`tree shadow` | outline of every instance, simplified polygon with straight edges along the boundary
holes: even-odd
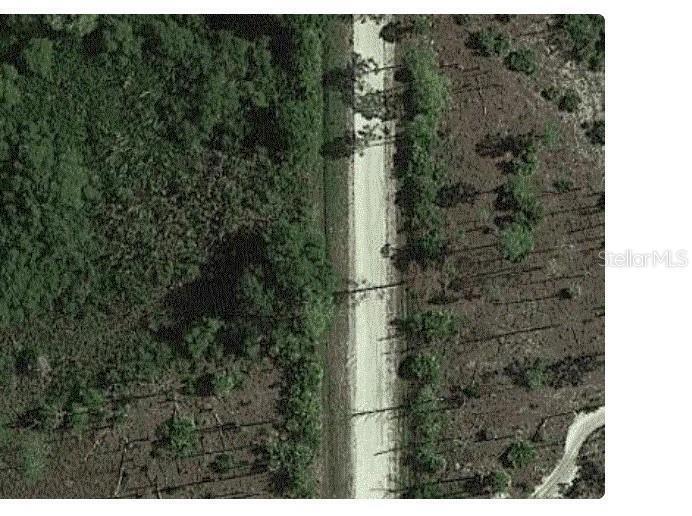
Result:
[[[261,248],[256,244],[259,240],[258,235],[252,231],[238,233],[233,237],[220,243],[214,248],[208,261],[202,268],[198,278],[180,286],[165,296],[165,303],[171,311],[173,323],[156,331],[157,338],[172,345],[176,349],[181,347],[185,336],[195,323],[204,317],[215,317],[229,322],[242,314],[242,307],[238,307],[234,301],[236,297],[237,283],[242,271],[252,263],[257,263],[262,257]]]

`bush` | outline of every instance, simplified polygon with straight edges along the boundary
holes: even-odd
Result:
[[[556,87],[552,86],[546,88],[541,91],[541,96],[546,100],[551,102],[557,99],[559,95],[559,91]]]
[[[524,441],[514,441],[505,452],[505,461],[509,467],[516,468],[522,468],[533,462],[536,456],[535,448],[528,442]]]
[[[401,319],[398,324],[408,339],[425,342],[446,340],[453,337],[458,333],[460,320],[458,316],[449,311],[437,310],[429,310],[431,311],[418,312]]]
[[[509,487],[511,481],[511,477],[504,471],[500,470],[492,473],[487,476],[484,483],[486,483],[491,493],[496,494],[501,494],[506,493]]]
[[[537,64],[534,50],[522,48],[524,49],[518,49],[509,53],[505,61],[506,65],[510,70],[520,72],[529,75],[533,75],[537,70]]]
[[[224,453],[216,456],[213,461],[210,465],[212,471],[217,474],[225,474],[231,471],[233,464],[232,460],[229,454]]]
[[[193,360],[198,360],[207,354],[215,343],[219,332],[224,326],[223,320],[209,317],[205,317],[201,322],[191,328],[184,338],[184,350],[187,357]]]
[[[552,121],[548,121],[544,126],[544,130],[542,136],[542,142],[545,146],[549,148],[553,148],[559,143],[560,137],[560,130],[559,123]]]
[[[558,108],[562,111],[570,113],[574,113],[578,108],[581,102],[581,98],[575,91],[571,90],[563,95],[559,101]]]
[[[590,142],[595,145],[605,145],[605,120],[597,120],[586,126],[586,134]]]
[[[43,38],[33,38],[28,43],[22,54],[22,63],[25,70],[42,78],[47,79],[51,77],[53,62],[53,41]]]
[[[500,236],[501,240],[501,246],[504,257],[510,261],[516,263],[525,259],[534,248],[534,244],[533,231],[526,226],[519,223],[512,223],[502,231]]]
[[[27,482],[33,483],[39,480],[43,475],[47,464],[48,454],[48,447],[42,435],[32,433],[22,438],[19,444],[17,468]]]
[[[168,451],[178,457],[185,457],[191,455],[198,447],[198,431],[194,419],[189,417],[175,416],[168,420],[159,427],[157,432],[162,446]]]
[[[476,50],[483,55],[488,57],[493,55],[502,56],[506,54],[509,50],[510,46],[509,38],[503,33],[496,31],[490,28],[472,33],[468,42],[469,47]]]
[[[515,222],[528,228],[533,228],[541,221],[543,214],[543,208],[537,196],[536,187],[532,177],[519,174],[511,177],[506,186],[506,191],[511,208],[516,211],[514,218]]]
[[[76,15],[54,14],[44,15],[43,18],[53,31],[64,32],[80,38],[94,31],[97,26],[99,15],[93,14]]]
[[[412,467],[416,472],[428,474],[434,474],[444,469],[446,464],[445,458],[438,452],[436,447],[431,443],[425,443],[416,447],[411,456]]]
[[[442,215],[436,202],[445,171],[431,156],[435,155],[441,144],[437,130],[440,115],[447,105],[449,97],[447,80],[439,71],[435,54],[428,47],[414,46],[405,51],[403,60],[408,81],[405,106],[407,122],[400,150],[401,156],[397,172],[400,182],[397,202],[401,207],[407,238],[406,258],[424,263],[441,259],[446,250],[446,242],[442,235]]]
[[[564,193],[569,191],[574,188],[574,183],[568,171],[560,176],[553,182],[553,186],[558,193]]]
[[[604,64],[605,54],[605,27],[604,18],[600,15],[567,14],[560,16],[558,25],[567,35],[571,45],[570,54],[575,61],[581,63],[586,63],[590,69],[595,70],[602,68]]]
[[[402,377],[408,380],[413,380],[425,384],[436,384],[439,378],[440,366],[437,356],[430,354],[425,354],[421,353],[407,356],[403,361],[400,368],[400,373]]]

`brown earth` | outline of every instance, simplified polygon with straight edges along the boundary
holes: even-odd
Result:
[[[212,497],[272,497],[274,492],[261,447],[271,435],[275,421],[279,375],[266,361],[249,375],[250,380],[240,389],[227,396],[202,398],[180,394],[181,386],[170,382],[158,385],[143,385],[125,400],[129,406],[126,419],[117,425],[105,424],[89,428],[80,434],[55,431],[51,436],[46,471],[36,483],[27,482],[13,469],[5,469],[0,476],[0,497],[59,498],[125,498],[156,497],[163,498]],[[196,449],[189,457],[175,458],[161,451],[157,428],[174,414],[194,417],[199,433]],[[213,473],[210,464],[221,452],[231,456],[231,470],[223,474]],[[112,406],[119,400],[109,400]]]
[[[581,123],[604,118],[604,72],[592,72],[567,61],[563,52],[551,46],[552,16],[517,16],[506,24],[489,15],[478,15],[458,24],[453,16],[434,16],[432,38],[445,74],[451,81],[452,99],[442,129],[448,139],[449,185],[460,185],[469,195],[445,211],[448,234],[453,242],[446,264],[412,272],[408,288],[423,308],[451,308],[468,322],[457,341],[443,350],[443,382],[447,416],[446,433],[442,445],[448,464],[438,479],[446,497],[478,497],[490,494],[479,490],[477,476],[504,469],[512,476],[511,497],[528,496],[559,459],[573,411],[604,405],[604,364],[605,279],[598,253],[604,250],[604,150],[588,141]],[[523,263],[513,264],[504,259],[499,248],[499,218],[508,213],[497,207],[499,189],[508,181],[502,165],[512,154],[486,152],[483,147],[492,135],[511,136],[532,132],[542,135],[548,125],[560,131],[557,143],[540,147],[537,173],[545,216],[535,232],[536,248]],[[500,57],[483,57],[465,46],[471,32],[491,26],[509,34],[513,45],[535,49],[539,69],[533,77],[508,70]],[[516,361],[540,359],[569,383],[530,389],[518,384],[510,372]],[[525,468],[513,469],[503,466],[502,457],[510,443],[518,439],[533,441],[538,458]],[[541,96],[541,90],[550,86],[578,91],[583,101],[575,114],[566,114]],[[574,184],[568,192],[558,193],[553,182],[567,175]],[[562,299],[561,290],[570,288],[579,295],[571,299]],[[462,391],[472,385],[478,389],[478,398]]]

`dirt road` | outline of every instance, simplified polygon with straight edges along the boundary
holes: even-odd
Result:
[[[563,456],[551,474],[543,480],[542,484],[535,489],[532,498],[558,498],[561,484],[570,484],[574,479],[578,469],[576,462],[581,446],[591,433],[605,425],[605,406],[593,412],[577,414],[574,421],[569,427],[565,444],[565,450]]]
[[[393,196],[388,167],[388,146],[374,145],[354,155],[352,214],[353,285],[357,289],[382,286],[392,283],[392,272],[389,259],[384,256],[381,250],[385,244],[393,242],[395,230]],[[392,317],[393,288],[375,288],[364,292],[353,293],[350,300],[352,326],[350,333],[352,402],[354,414],[377,411],[394,406],[393,386],[396,378],[393,350],[394,342],[390,337],[390,321]],[[352,416],[353,456],[353,493],[356,498],[386,498],[397,463],[395,454],[387,451],[394,448],[396,427],[390,411]],[[379,35],[383,23],[354,17],[354,51],[365,59],[373,59],[377,69],[390,65],[393,53],[390,44],[386,45]],[[369,89],[383,91],[385,84],[384,72],[369,72],[365,78]],[[367,120],[357,113],[354,120],[355,133],[369,125],[382,123],[376,119]]]

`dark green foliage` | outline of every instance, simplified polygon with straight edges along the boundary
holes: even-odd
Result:
[[[536,137],[530,133],[516,138],[512,149],[516,157],[509,164],[510,178],[504,187],[502,200],[506,208],[512,211],[511,222],[503,228],[500,234],[500,246],[504,257],[512,262],[520,262],[527,258],[534,247],[534,230],[543,219],[543,208],[539,198],[534,175],[538,165],[538,153]]]
[[[434,483],[426,483],[424,484],[419,484],[409,487],[406,491],[404,497],[410,499],[435,499],[442,498],[442,494],[438,484]]]
[[[87,386],[80,382],[74,385],[71,395],[66,402],[66,413],[65,426],[78,432],[83,430],[91,423],[99,422],[103,417],[105,411],[104,407],[105,401],[104,394],[97,389]]]
[[[580,63],[585,63],[590,69],[595,70],[600,69],[604,66],[605,52],[605,21],[602,15],[568,14],[560,16],[558,26],[567,36],[569,43],[569,50],[571,58]]]
[[[409,103],[407,107],[408,113],[414,115],[424,115],[434,123],[447,106],[449,101],[449,80],[439,71],[436,54],[429,47],[416,45],[406,49],[402,58],[402,63],[408,79],[407,90]]]
[[[543,212],[543,208],[537,196],[536,186],[532,177],[521,174],[511,176],[506,186],[506,191],[511,208],[516,211],[514,217],[515,221],[523,226],[531,228],[535,226],[542,220]]]
[[[446,462],[442,454],[438,451],[436,446],[432,443],[422,443],[415,449],[411,457],[412,467],[416,472],[430,474],[436,473],[443,469],[444,469]]]
[[[462,393],[468,398],[473,399],[477,399],[481,397],[481,392],[479,384],[474,382],[467,386],[463,388]]]
[[[541,96],[548,101],[553,101],[557,99],[560,93],[558,89],[553,86],[551,86],[546,88],[541,91]]]
[[[519,223],[513,223],[501,231],[500,239],[504,257],[510,261],[515,263],[524,260],[534,248],[534,242],[533,233],[531,229]]]
[[[269,446],[269,469],[275,476],[275,480],[280,491],[297,498],[308,498],[314,494],[315,484],[310,468],[316,451],[301,443],[293,443],[286,441],[272,441]]]
[[[511,477],[504,471],[500,470],[489,474],[484,478],[484,482],[492,494],[499,494],[506,493],[511,481]]]
[[[198,430],[193,418],[182,416],[174,416],[161,425],[157,431],[161,447],[167,451],[178,457],[190,456],[198,447]]]
[[[510,367],[508,371],[516,383],[524,387],[529,390],[535,390],[544,386],[549,381],[549,373],[546,362],[539,358],[532,360],[526,360],[523,362],[517,362]]]
[[[597,120],[586,126],[586,134],[590,142],[595,145],[605,145],[605,120]]]
[[[581,103],[581,98],[574,90],[569,90],[561,97],[558,106],[560,110],[570,113],[574,113],[578,108]]]
[[[93,14],[75,15],[57,14],[43,15],[44,22],[53,30],[57,32],[63,32],[79,38],[86,36],[95,30],[97,26],[99,15]]]
[[[17,453],[17,468],[27,482],[33,483],[40,479],[44,473],[47,464],[48,456],[48,447],[43,436],[39,434],[30,433],[23,436],[19,443]]]
[[[508,467],[517,468],[521,468],[526,466],[535,460],[536,453],[535,448],[528,442],[519,440],[521,441],[516,441],[511,444],[505,453],[505,461]]]
[[[443,222],[440,209],[436,202],[445,171],[441,163],[430,157],[436,155],[441,143],[437,130],[441,114],[448,102],[448,81],[439,71],[434,53],[426,47],[414,46],[406,51],[403,58],[407,78],[406,111],[408,120],[400,148],[400,164],[397,168],[400,184],[397,201],[401,207],[408,238],[407,258],[424,263],[441,259],[446,249],[446,242],[442,235]]]
[[[209,33],[201,17],[137,16],[106,16],[94,30],[95,20],[85,16],[50,15],[46,17],[16,16],[5,30],[22,41],[25,35],[44,31],[44,22],[54,30],[42,38],[29,39],[19,51],[20,75],[10,64],[2,64],[0,83],[0,192],[2,196],[0,241],[12,243],[0,249],[0,287],[5,294],[0,301],[0,325],[22,321],[28,316],[60,309],[75,314],[89,301],[102,301],[106,306],[125,298],[141,302],[150,297],[154,290],[191,277],[206,257],[205,246],[237,225],[244,202],[266,212],[275,205],[250,196],[255,169],[267,171],[268,163],[240,156],[252,126],[244,122],[252,114],[277,102],[277,78],[266,43],[251,44],[226,33]],[[59,36],[65,32],[90,36],[92,54],[86,54],[80,41]],[[226,173],[203,173],[221,162]]]
[[[226,474],[231,471],[233,466],[233,462],[230,455],[225,453],[223,453],[216,456],[210,465],[212,471],[217,474]]]
[[[551,149],[556,147],[560,140],[560,127],[558,122],[554,121],[549,121],[545,123],[543,133],[541,136],[542,143],[548,148]]]
[[[320,439],[321,365],[317,354],[332,311],[333,276],[325,257],[324,238],[315,224],[315,185],[322,181],[322,16],[283,16],[270,18],[277,35],[247,40],[201,16],[48,15],[3,17],[0,46],[0,108],[0,243],[0,328],[16,334],[20,349],[39,343],[26,371],[35,376],[37,358],[45,355],[50,359],[49,397],[32,407],[25,418],[28,427],[51,430],[63,426],[81,429],[104,417],[103,387],[119,387],[135,379],[151,380],[165,371],[185,371],[195,389],[219,396],[241,385],[247,368],[227,365],[228,353],[236,351],[251,363],[269,352],[283,373],[280,432],[288,464],[278,465],[285,495],[307,496]],[[200,280],[218,247],[227,255],[246,254],[234,270],[215,277],[222,299],[196,299],[192,317],[178,310],[179,291]],[[188,418],[174,418],[161,427],[161,444],[175,455],[186,455],[196,444],[196,427]],[[251,251],[231,249],[235,235],[255,236]],[[73,390],[75,376],[86,378]]]
[[[436,355],[421,353],[407,356],[402,363],[400,369],[400,373],[402,377],[408,380],[413,380],[425,384],[433,384],[438,382],[440,366]]]
[[[506,65],[510,70],[520,72],[529,75],[533,75],[537,70],[537,64],[534,50],[523,48],[510,52],[507,56],[505,61]]]
[[[215,318],[205,317],[200,323],[192,327],[185,336],[184,341],[184,352],[191,360],[198,360],[206,354],[214,344],[217,338],[218,333],[224,326],[223,321]]]
[[[432,311],[417,312],[402,319],[397,323],[408,339],[428,343],[445,340],[454,337],[458,332],[460,323],[459,317],[449,311],[437,310],[430,310]]]
[[[496,31],[492,28],[488,28],[472,33],[467,44],[471,48],[476,50],[484,56],[503,56],[509,51],[510,45],[510,41],[506,34]]]
[[[569,172],[563,174],[559,177],[553,182],[553,186],[558,193],[564,193],[569,191],[574,188],[574,183]]]

